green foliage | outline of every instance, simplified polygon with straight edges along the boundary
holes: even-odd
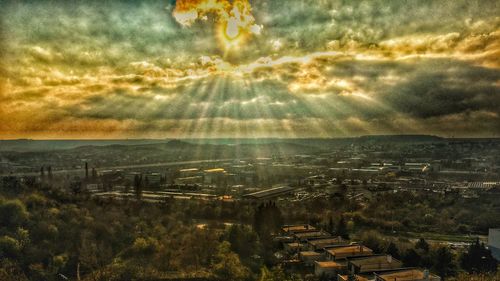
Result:
[[[12,237],[5,235],[1,237],[0,238],[0,257],[15,258],[19,256],[21,248],[21,244],[19,241]]]
[[[433,254],[433,269],[444,281],[446,277],[453,276],[457,274],[457,266],[454,260],[453,255],[447,247],[439,247]]]
[[[367,231],[363,231],[361,235],[358,240],[360,241],[366,246],[374,251],[374,253],[375,253],[379,254],[383,252],[386,247],[385,245],[385,241],[383,240],[382,235],[378,232],[373,230],[369,230]]]
[[[7,227],[16,227],[22,225],[27,221],[29,214],[27,210],[25,205],[19,200],[4,200],[0,199],[0,225]]]
[[[237,254],[231,251],[231,246],[229,242],[225,241],[220,244],[214,257],[213,261],[211,265],[212,271],[214,275],[217,280],[233,280],[235,281],[244,280],[249,277],[249,272],[247,268],[243,266]]]
[[[413,249],[408,249],[402,258],[402,260],[405,266],[410,267],[418,267],[421,265],[422,259],[421,255],[416,251]]]
[[[470,273],[494,273],[497,271],[498,263],[496,259],[492,256],[491,251],[484,246],[484,244],[480,243],[478,238],[476,241],[470,245],[468,251],[462,254],[460,261],[462,268]]]
[[[420,238],[417,242],[415,246],[416,249],[420,249],[424,251],[424,252],[428,252],[429,250],[429,244],[424,240],[426,239]]]
[[[344,239],[348,240],[349,238],[349,234],[347,228],[347,224],[343,215],[341,215],[337,223],[335,232],[336,234]]]
[[[397,259],[399,259],[401,258],[400,253],[398,248],[394,242],[390,242],[386,250],[386,253],[392,256]]]
[[[261,281],[297,281],[302,280],[301,278],[295,275],[286,274],[282,267],[278,266],[275,266],[277,267],[273,267],[270,271],[267,267],[262,267],[260,276],[258,280]]]

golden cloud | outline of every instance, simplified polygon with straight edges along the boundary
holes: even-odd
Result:
[[[243,43],[251,35],[260,35],[263,26],[255,24],[255,19],[252,13],[252,9],[248,0],[237,0],[230,2],[227,0],[179,0],[176,4],[173,15],[177,22],[184,26],[191,26],[195,21],[200,20],[207,21],[209,15],[215,15],[217,24],[217,36],[224,49],[228,50]]]

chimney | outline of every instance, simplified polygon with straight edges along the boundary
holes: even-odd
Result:
[[[390,265],[392,262],[392,256],[391,255],[387,255],[387,261]]]

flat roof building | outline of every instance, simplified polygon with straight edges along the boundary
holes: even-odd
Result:
[[[347,243],[340,237],[327,237],[329,238],[312,239],[308,240],[307,243],[308,249],[313,250],[319,250],[329,246],[335,246],[343,243]]]
[[[500,261],[500,228],[495,228],[497,229],[489,229],[488,242],[488,247],[492,253],[493,257],[497,260]]]
[[[310,239],[323,238],[331,237],[329,236],[331,235],[327,232],[320,230],[319,231],[305,232],[301,232],[293,234],[294,237],[298,240],[302,242],[305,242]]]
[[[333,277],[339,272],[345,269],[345,263],[340,263],[333,261],[317,261],[315,262],[314,263],[314,272],[315,276],[318,276]]]
[[[414,268],[408,268],[406,269],[402,269],[381,273],[375,273],[375,281],[439,281],[442,279],[426,270]]]
[[[265,200],[292,193],[295,189],[295,188],[288,186],[284,186],[280,187],[276,187],[263,190],[244,195],[243,197],[248,199],[261,200]]]
[[[394,258],[390,255],[374,255],[372,256],[362,257],[348,258],[348,262],[347,266],[349,271],[354,274],[370,273],[378,271],[389,270],[400,268],[403,266],[402,262]]]
[[[307,266],[311,266],[313,265],[315,261],[319,261],[323,259],[323,254],[313,251],[303,251],[299,252],[299,257],[302,262]]]
[[[373,251],[369,248],[362,245],[351,245],[347,246],[341,246],[329,248],[325,250],[326,256],[327,259],[333,261],[337,261],[345,259],[352,257],[361,256],[368,256],[373,255]]]
[[[298,225],[286,225],[282,227],[282,231],[286,233],[291,233],[291,234],[299,232],[303,232],[314,231],[316,230],[316,228],[308,224],[300,224]]]

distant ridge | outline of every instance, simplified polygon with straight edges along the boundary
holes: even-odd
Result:
[[[361,136],[358,138],[362,141],[368,140],[389,141],[404,141],[402,142],[413,141],[419,142],[426,141],[443,141],[444,139],[440,137],[431,135],[407,135],[403,134],[401,135],[371,135]]]
[[[207,145],[228,145],[244,147],[250,145],[258,145],[271,148],[275,144],[293,150],[299,148],[294,146],[299,146],[320,149],[326,149],[344,145],[368,143],[380,143],[384,142],[393,143],[406,143],[460,141],[500,141],[498,138],[484,138],[480,139],[474,138],[469,139],[465,138],[444,138],[432,135],[406,134],[399,135],[365,135],[357,137],[329,138],[235,138],[199,138],[163,139],[128,139],[106,140],[36,140],[30,139],[0,140],[0,151],[12,151],[25,152],[48,151],[92,147],[103,147],[116,148],[127,146],[131,149],[138,146],[149,145],[155,145],[169,147],[169,148],[182,147],[186,148]]]

